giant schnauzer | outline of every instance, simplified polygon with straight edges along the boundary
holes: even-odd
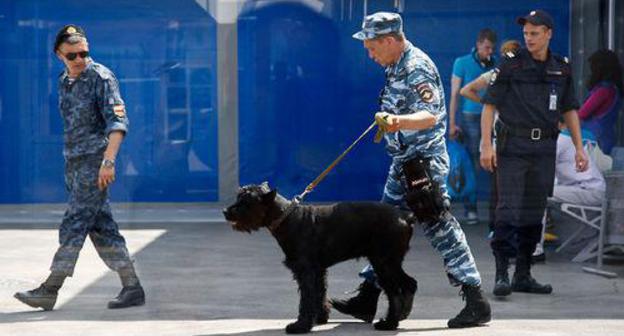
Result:
[[[292,272],[298,284],[300,293],[299,314],[297,320],[286,327],[286,333],[308,333],[314,324],[325,324],[328,319],[329,311],[326,295],[326,278],[327,268],[339,262],[360,257],[367,257],[379,278],[379,284],[388,297],[389,303],[386,316],[373,325],[378,330],[395,330],[400,320],[404,319],[409,315],[417,285],[416,281],[404,272],[402,265],[412,234],[412,225],[402,218],[400,211],[391,206],[377,202],[345,202],[322,206],[301,205],[289,201],[270,188],[266,182],[260,185],[250,185],[240,188],[235,203],[223,211],[226,218],[235,230],[249,232],[266,227],[277,240],[285,255],[284,263]]]

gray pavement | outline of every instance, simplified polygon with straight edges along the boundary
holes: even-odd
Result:
[[[0,206],[0,335],[281,335],[284,326],[296,317],[298,294],[291,276],[283,265],[281,251],[267,231],[250,234],[235,232],[222,220],[219,207],[196,204],[134,204],[113,206],[147,292],[147,305],[123,310],[106,310],[106,302],[120,290],[119,280],[98,258],[90,242],[85,244],[73,278],[68,279],[60,294],[55,311],[47,312],[33,310],[12,298],[13,292],[36,287],[44,279],[57,243],[57,228],[65,205],[31,206]],[[458,330],[446,330],[446,320],[459,312],[463,305],[457,289],[449,286],[439,258],[424,238],[420,230],[415,230],[411,250],[405,262],[405,269],[420,282],[412,313],[396,332],[376,332],[370,326],[333,311],[328,325],[315,327],[314,334],[334,335],[624,335],[624,264],[612,262],[606,269],[618,273],[618,278],[610,279],[584,273],[581,264],[571,263],[574,247],[564,253],[555,253],[549,247],[547,263],[536,265],[534,274],[539,280],[552,283],[555,290],[549,297],[515,293],[506,300],[495,300],[491,294],[494,270],[493,260],[486,241],[487,225],[484,221],[478,225],[464,227],[484,280],[484,287],[493,306],[494,320],[486,327]],[[366,263],[362,260],[342,263],[329,270],[329,295],[339,297],[359,283],[355,274]],[[378,316],[385,310],[383,301]]]

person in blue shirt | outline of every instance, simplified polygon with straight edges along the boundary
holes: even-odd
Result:
[[[459,92],[462,86],[473,81],[482,74],[492,69],[495,63],[493,54],[497,40],[496,33],[487,27],[479,31],[475,46],[470,53],[456,59],[454,63],[451,81],[451,94],[449,110],[449,139],[456,139],[460,133],[471,157],[475,172],[479,171],[480,114],[482,109],[482,104],[461,98]],[[477,207],[477,189],[475,188],[466,198],[464,205],[466,214],[466,224],[478,224]],[[458,122],[457,110],[462,112]]]
[[[145,295],[136,273],[125,242],[112,215],[108,197],[108,187],[115,181],[115,159],[129,125],[124,103],[120,95],[118,82],[113,73],[104,66],[93,61],[89,55],[89,47],[84,30],[77,25],[66,25],[57,33],[53,51],[66,67],[59,77],[59,107],[64,127],[64,136],[65,181],[69,196],[68,206],[59,229],[59,247],[53,258],[50,275],[37,289],[15,293],[15,298],[32,307],[53,310],[59,291],[66,277],[72,276],[81,249],[88,235],[99,255],[108,267],[119,274],[123,288],[118,296],[107,305],[111,309],[142,305],[145,301]]]

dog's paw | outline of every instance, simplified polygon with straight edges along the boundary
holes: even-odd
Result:
[[[315,323],[317,325],[322,325],[327,323],[329,318],[329,312],[327,312],[323,311],[316,316]]]
[[[300,334],[307,333],[311,330],[312,326],[310,323],[298,320],[288,325],[287,326],[285,330],[287,334]]]
[[[321,306],[320,310],[317,314],[315,320],[315,324],[318,325],[322,325],[327,323],[329,318],[330,310],[331,312],[331,307],[329,302],[325,301],[323,305]]]
[[[382,319],[375,323],[374,324],[374,328],[377,330],[396,330],[398,326],[398,322],[396,321],[390,321],[383,319]]]

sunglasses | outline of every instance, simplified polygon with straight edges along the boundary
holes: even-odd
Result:
[[[85,57],[86,59],[89,55],[89,51],[80,51],[82,52],[74,53],[72,52],[65,54],[65,58],[69,60],[69,61],[73,61],[74,60],[79,56],[84,59]]]

